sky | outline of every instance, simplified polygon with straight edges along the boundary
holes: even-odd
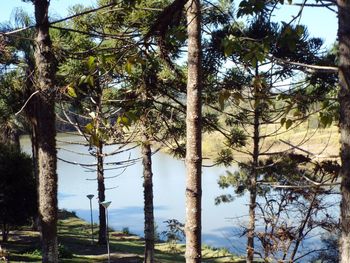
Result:
[[[336,41],[337,29],[338,28],[337,21],[337,17],[335,13],[325,8],[305,7],[303,11],[300,23],[307,26],[310,36],[315,37],[319,37],[324,40],[326,45],[331,48],[332,44]],[[300,8],[295,6],[284,5],[279,11],[276,21],[280,20],[289,21],[299,12]]]
[[[20,7],[27,11],[30,14],[34,14],[34,9],[32,3],[25,3],[21,0],[0,0],[0,22],[9,21],[12,15],[15,8]],[[51,0],[50,4],[50,8],[49,12],[52,17],[62,17],[66,16],[68,12],[68,8],[76,4],[82,4],[86,6],[93,5],[96,1],[94,0]]]
[[[336,14],[324,8],[310,8],[305,7],[300,22],[308,26],[308,30],[311,36],[322,38],[325,42],[326,46],[330,47],[336,41],[337,27],[337,19]],[[51,0],[50,9],[50,13],[51,17],[65,17],[68,12],[68,7],[77,4],[82,4],[86,6],[92,5],[97,1],[93,0]],[[13,13],[13,9],[17,7],[21,7],[31,14],[34,14],[32,3],[24,3],[20,0],[0,0],[1,7],[0,8],[0,23],[8,21]],[[284,5],[279,11],[277,16],[275,18],[276,21],[280,20],[289,21],[293,15],[297,14],[299,10],[299,7]]]

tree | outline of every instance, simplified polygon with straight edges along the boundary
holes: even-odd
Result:
[[[36,85],[37,95],[37,109],[35,118],[33,120],[37,125],[38,159],[38,169],[39,173],[38,184],[39,206],[39,213],[42,247],[42,261],[47,262],[54,263],[58,262],[57,229],[57,175],[56,171],[57,167],[56,146],[55,136],[56,136],[54,103],[56,94],[55,83],[56,63],[52,48],[52,44],[49,32],[49,16],[48,11],[50,2],[46,0],[33,0],[35,11],[36,28],[35,47]]]
[[[15,65],[15,70],[7,72],[4,70],[2,79],[6,80],[6,88],[2,90],[4,91],[11,89],[10,97],[16,97],[16,103],[12,102],[7,104],[13,108],[12,113],[12,118],[16,118],[17,122],[22,122],[22,129],[25,132],[29,131],[32,144],[32,151],[34,171],[35,177],[38,178],[37,160],[38,152],[36,137],[36,121],[32,120],[35,118],[36,102],[34,78],[35,67],[34,54],[34,43],[30,40],[34,38],[35,30],[31,28],[20,32],[13,37],[9,36],[6,40],[6,44],[12,51],[11,56],[2,62],[5,68],[10,65]],[[15,28],[28,27],[34,23],[32,18],[24,11],[18,8],[19,9],[15,9],[14,18],[14,24],[10,23],[3,24],[1,31],[8,32],[12,31]],[[22,118],[23,114],[19,114],[24,112],[24,121]],[[4,98],[9,98],[9,96],[1,96]]]
[[[153,188],[152,157],[151,159],[152,151],[149,136],[147,130],[147,120],[148,119],[144,118],[144,131],[142,137],[142,143],[141,145],[142,149],[144,185],[144,227],[145,239],[144,262],[147,263],[154,263],[154,256],[155,230],[154,217],[153,194]]]
[[[237,153],[249,158],[249,162],[241,163],[240,167],[243,171],[237,174],[244,176],[233,179],[234,175],[225,177],[221,180],[223,185],[230,180],[235,181],[238,193],[247,187],[250,193],[249,214],[249,226],[247,230],[247,262],[252,262],[254,254],[255,224],[256,217],[255,212],[257,205],[258,182],[261,176],[261,160],[272,155],[282,155],[285,151],[275,151],[274,146],[279,143],[272,137],[283,133],[283,125],[288,130],[293,126],[302,123],[308,115],[315,113],[310,106],[322,101],[329,90],[335,87],[331,85],[320,87],[308,79],[300,80],[306,77],[297,67],[282,61],[296,61],[302,64],[320,62],[321,58],[319,54],[322,42],[319,38],[308,39],[305,26],[282,22],[281,26],[271,22],[271,13],[275,10],[273,1],[269,2],[242,1],[239,7],[238,16],[247,15],[252,15],[253,19],[244,27],[238,24],[230,25],[215,34],[220,38],[225,34],[231,35],[221,41],[226,55],[238,67],[224,73],[224,81],[219,83],[219,87],[225,88],[219,91],[218,101],[222,112],[226,104],[232,107],[224,112],[226,126],[233,127],[230,134],[226,135],[226,145],[230,148],[221,152],[219,157],[225,162],[231,162],[233,158],[231,150],[234,149]],[[291,82],[290,88],[278,82],[285,81]],[[293,77],[298,78],[300,83],[293,84]],[[226,201],[233,200],[224,195],[221,200]],[[328,117],[321,119],[328,122]]]
[[[10,145],[6,145],[1,143],[0,148],[0,222],[2,229],[2,241],[6,242],[8,238],[8,234],[11,227],[18,226],[29,223],[31,218],[35,216],[37,212],[36,208],[37,206],[36,183],[31,163],[31,158],[25,154],[20,152],[20,151],[16,146]]]
[[[201,90],[202,86],[201,81],[202,76],[201,71],[201,8],[199,0],[189,0],[186,4],[186,9],[188,40],[188,68],[187,91],[186,126],[186,216],[185,230],[186,238],[186,250],[185,257],[187,263],[197,263],[201,262],[201,201],[202,193],[201,176],[202,160],[201,137],[201,113],[202,109],[201,98]]]

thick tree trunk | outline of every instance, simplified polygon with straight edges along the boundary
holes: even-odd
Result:
[[[340,109],[341,157],[342,164],[341,173],[342,178],[341,189],[342,194],[341,211],[341,225],[342,231],[340,243],[340,258],[342,263],[350,263],[350,2],[347,0],[337,0],[338,8],[338,29],[339,51],[339,71],[340,91],[339,93]]]
[[[56,65],[54,56],[52,52],[52,47],[49,32],[48,13],[49,1],[45,0],[37,0],[33,2],[35,6],[36,30],[36,35],[35,58],[37,73],[37,79],[36,88],[40,91],[37,97],[38,101],[38,109],[36,119],[38,130],[37,138],[38,144],[38,161],[39,177],[38,184],[39,206],[39,213],[41,230],[42,248],[42,262],[58,262],[57,237],[57,178],[56,169],[57,165],[56,152],[56,143],[55,138],[56,134],[55,123],[54,100],[55,96],[54,82],[56,69]]]
[[[104,164],[103,155],[103,146],[102,142],[98,143],[101,144],[97,148],[97,170],[98,192],[98,196],[99,202],[104,202],[105,200],[105,188],[104,177],[104,173],[103,162]],[[107,239],[106,234],[106,212],[104,207],[100,204],[99,205],[99,234],[98,243],[101,244],[106,244]]]
[[[186,180],[186,223],[185,227],[186,243],[186,251],[185,255],[187,263],[197,263],[201,262],[201,198],[202,194],[201,175],[202,156],[201,141],[201,23],[200,0],[189,0],[186,5],[187,14],[188,34],[188,69],[187,92],[186,133],[186,169],[187,173]]]
[[[36,183],[37,188],[38,190],[39,184],[39,178],[38,159],[38,148],[37,131],[37,127],[32,122],[30,134],[31,141],[32,155],[32,159],[33,171]],[[40,220],[38,210],[37,212],[33,218],[33,231],[40,231]],[[39,201],[39,199],[38,192],[36,193],[37,195]],[[31,117],[30,120],[32,119]]]
[[[154,263],[154,244],[155,240],[154,229],[154,215],[153,210],[154,212],[153,201],[153,184],[152,161],[152,156],[151,158],[152,153],[150,144],[149,139],[146,132],[144,132],[142,140],[142,161],[143,165],[144,187],[144,231],[145,239],[144,262],[147,263]]]

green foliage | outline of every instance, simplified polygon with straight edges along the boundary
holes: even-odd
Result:
[[[35,250],[31,250],[24,253],[24,254],[32,256],[41,257],[42,255],[42,251],[39,249],[33,249]]]
[[[245,190],[249,187],[248,174],[249,171],[242,166],[241,166],[239,170],[234,172],[226,171],[226,175],[221,175],[219,178],[218,183],[219,187],[223,189],[230,188],[234,188],[234,190],[235,194],[239,196],[243,194]],[[231,195],[227,195],[227,198],[219,197],[221,198],[217,199],[216,203],[225,202],[225,201],[229,202],[233,200],[233,198]]]
[[[59,243],[58,246],[58,258],[61,259],[69,259],[73,258],[73,254],[66,246],[61,243]],[[38,257],[40,257],[42,256],[42,252],[41,249],[37,249],[36,247],[36,249],[28,251],[24,253],[26,255]]]
[[[235,198],[230,194],[225,194],[221,195],[215,198],[215,205],[218,205],[222,203],[228,203],[233,202]]]
[[[184,224],[175,219],[170,219],[163,222],[166,224],[166,230],[164,230],[161,234],[162,237],[165,238],[166,242],[168,242],[170,252],[176,253],[178,252],[177,247],[178,242],[183,241],[185,237],[184,228]]]
[[[184,143],[178,143],[178,144],[174,146],[174,147],[170,149],[172,155],[177,158],[185,158],[186,154],[186,144]]]
[[[286,0],[242,0],[239,5],[238,11],[237,13],[237,17],[240,17],[248,15],[266,14],[267,13],[274,9],[278,4],[284,4]],[[292,4],[292,0],[287,0],[288,4]]]
[[[246,145],[247,137],[247,136],[244,131],[238,128],[232,128],[230,133],[226,139],[226,141],[225,142],[228,147],[241,147]]]
[[[237,13],[237,17],[240,17],[246,15],[250,15],[261,12],[265,9],[265,1],[253,0],[242,0],[239,5],[239,9]]]
[[[32,169],[32,162],[31,158],[14,147],[0,144],[0,193],[2,194],[0,204],[0,224],[4,226],[17,226],[25,224],[29,222],[29,219],[36,215],[37,199],[35,178],[34,177]],[[6,233],[3,232],[3,236],[6,240]]]
[[[230,149],[222,149],[218,154],[218,156],[216,160],[214,162],[220,165],[222,165],[221,164],[227,167],[231,166],[234,159],[233,156],[232,150]]]

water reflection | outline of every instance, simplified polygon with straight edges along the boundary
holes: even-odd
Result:
[[[106,179],[106,188],[111,189],[106,191],[106,200],[113,201],[109,210],[110,226],[116,229],[128,227],[131,232],[141,235],[143,234],[143,189],[142,166],[140,162],[127,168],[125,172],[118,176],[122,170],[107,170],[105,176],[112,179]],[[226,168],[218,167],[212,168],[203,168],[203,205],[202,210],[203,220],[202,224],[203,242],[209,245],[217,247],[224,246],[228,248],[232,247],[231,233],[235,223],[232,219],[247,213],[247,199],[243,197],[236,199],[234,203],[215,206],[214,201],[215,197],[227,192],[220,189],[217,184],[218,177],[225,173]],[[164,221],[174,218],[183,223],[185,218],[185,166],[183,161],[177,160],[163,153],[159,152],[153,156],[155,217],[159,233],[165,229]],[[77,165],[73,165],[59,160],[58,165],[58,195],[59,207],[76,212],[78,216],[90,222],[89,200],[85,195],[90,194],[96,195],[92,200],[94,222],[98,222],[98,215],[97,184],[95,172]],[[87,155],[79,155],[70,151],[88,154],[87,147],[80,145],[72,145],[59,143],[58,147],[63,149],[58,150],[58,158],[80,163],[93,164],[96,159]],[[124,153],[106,158],[106,162],[114,162],[141,157],[139,149],[134,149],[129,153]],[[30,153],[29,139],[23,138],[22,147],[26,152]],[[241,239],[239,243],[244,247],[244,243]],[[65,137],[66,140],[74,140],[70,137]],[[108,150],[114,150],[110,146]]]

